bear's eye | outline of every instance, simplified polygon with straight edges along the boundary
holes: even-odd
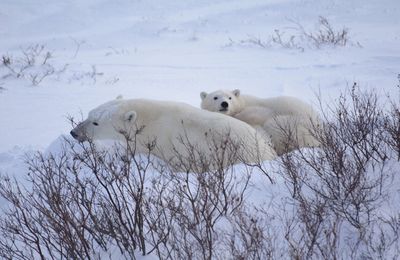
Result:
[[[229,97],[229,100],[233,99],[231,98],[233,97]]]
[[[93,125],[98,126],[99,124],[97,122],[93,122]]]
[[[214,97],[214,100],[217,100],[218,98],[219,97]]]

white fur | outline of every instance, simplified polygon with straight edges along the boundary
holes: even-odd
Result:
[[[318,115],[311,106],[296,98],[292,97],[283,96],[271,98],[258,98],[253,96],[241,95],[239,90],[219,90],[208,94],[205,91],[200,94],[202,100],[201,104],[201,108],[213,112],[217,112],[234,117],[249,124],[257,129],[261,128],[265,130],[270,136],[276,151],[280,155],[297,147],[297,144],[290,147],[284,144],[287,143],[284,133],[294,129],[293,134],[299,147],[314,146],[318,146],[318,142],[315,138],[311,136],[309,129],[318,124],[319,120]]]
[[[275,158],[276,154],[271,145],[270,140],[259,135],[256,130],[247,124],[239,120],[203,110],[181,103],[139,99],[129,100],[117,99],[99,106],[88,113],[88,118],[71,131],[75,138],[84,142],[87,138],[95,140],[103,139],[124,140],[123,134],[128,133],[132,138],[137,129],[144,127],[137,137],[137,146],[138,152],[148,152],[145,144],[156,139],[157,148],[152,151],[154,155],[170,162],[176,162],[174,149],[183,156],[188,156],[190,152],[178,139],[182,137],[196,147],[209,158],[217,156],[211,153],[209,147],[211,142],[221,143],[228,134],[236,141],[242,141],[247,147],[239,151],[245,161],[249,163],[262,160],[267,160]]]

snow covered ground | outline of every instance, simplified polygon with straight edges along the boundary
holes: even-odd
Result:
[[[394,93],[400,71],[400,3],[396,0],[331,0],[327,1],[309,0],[187,0],[183,1],[141,0],[68,0],[62,1],[40,0],[1,0],[0,5],[0,56],[11,57],[14,62],[23,63],[24,53],[34,46],[44,46],[43,50],[37,57],[36,65],[24,71],[24,76],[17,77],[4,64],[0,66],[0,171],[24,179],[23,154],[37,150],[45,151],[50,144],[62,134],[68,134],[71,128],[66,117],[82,118],[92,108],[121,94],[125,97],[180,101],[199,107],[200,100],[199,92],[220,89],[241,89],[243,93],[266,97],[281,95],[292,95],[316,105],[315,93],[320,92],[324,101],[328,103],[338,97],[339,93],[356,82],[363,88],[377,88],[382,94]],[[318,48],[306,40],[301,38],[300,25],[308,32],[317,32],[319,16],[326,17],[335,30],[348,29],[349,40],[346,46],[323,46]],[[287,40],[293,35],[301,49],[284,47],[273,43],[264,47],[254,43],[254,39],[267,43],[275,30],[279,30]],[[36,85],[32,84],[34,76],[50,69],[56,70]],[[45,56],[48,51],[51,55],[45,63]]]
[[[280,95],[293,95],[311,102],[315,102],[314,92],[321,91],[323,97],[336,98],[339,91],[356,81],[363,87],[372,87],[388,91],[396,85],[400,64],[400,19],[398,15],[400,7],[397,1],[284,1],[280,0],[226,1],[161,1],[157,0],[143,1],[122,0],[118,1],[19,1],[3,0],[0,5],[0,54],[17,58],[22,56],[22,50],[36,44],[42,45],[53,55],[48,61],[59,69],[68,64],[66,71],[57,76],[48,76],[37,86],[32,86],[31,80],[1,78],[0,111],[1,126],[0,143],[0,152],[4,157],[18,149],[45,149],[48,144],[62,133],[68,133],[70,128],[65,117],[69,115],[78,117],[97,105],[121,94],[130,98],[149,98],[182,101],[199,107],[199,92],[223,88],[240,88],[243,92],[265,97]],[[303,52],[278,46],[263,48],[253,45],[229,44],[255,37],[265,41],[278,29],[288,35],[296,35],[294,20],[313,32],[320,15],[326,17],[334,29],[349,28],[349,44],[345,47],[306,48]],[[1,76],[8,74],[8,70],[0,66]]]

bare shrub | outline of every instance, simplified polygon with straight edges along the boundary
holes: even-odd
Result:
[[[74,54],[72,58],[75,59],[77,56],[79,52],[82,45],[87,43],[86,42],[85,40],[78,40],[72,37],[69,38],[74,42],[76,49],[75,47],[75,51]]]
[[[316,32],[310,32],[305,30],[301,24],[297,23],[298,29],[302,35],[304,35],[307,40],[309,40],[312,45],[319,48],[325,45],[334,46],[347,46],[349,39],[348,32],[348,28],[344,28],[337,30],[333,28],[333,27],[326,17],[320,16],[318,23],[318,28]]]
[[[46,78],[52,75],[58,75],[66,70],[67,64],[60,68],[56,68],[54,64],[50,62],[53,57],[52,52],[46,49],[45,45],[35,44],[37,45],[31,45],[26,48],[21,50],[22,54],[18,57],[15,58],[9,55],[2,55],[2,64],[7,70],[9,72],[2,76],[3,79],[11,77],[17,79],[21,78],[29,80],[34,86],[38,85]]]
[[[155,224],[157,230],[169,230],[162,233],[164,238],[159,237],[158,241],[165,240],[157,249],[157,254],[160,258],[185,259],[211,259],[220,258],[223,253],[224,240],[222,223],[242,209],[244,202],[245,193],[248,188],[251,176],[256,171],[260,172],[272,180],[262,164],[244,165],[239,172],[229,166],[235,163],[247,161],[243,156],[243,151],[247,149],[242,141],[233,138],[228,130],[226,135],[208,139],[208,147],[214,156],[210,158],[195,145],[191,143],[187,135],[180,137],[179,142],[185,149],[184,155],[176,151],[175,160],[172,165],[172,169],[178,168],[181,172],[171,171],[164,172],[162,181],[155,182],[152,190],[157,192],[152,196],[153,207],[161,207],[151,212],[163,212],[163,220],[160,228]],[[252,250],[262,250],[261,243],[254,246]],[[165,216],[169,216],[169,226],[166,225],[168,218]],[[159,221],[153,221],[153,223],[159,223]]]
[[[336,104],[322,109],[323,125],[313,125],[310,131],[321,143],[320,147],[299,149],[284,155],[276,161],[273,176],[262,164],[229,166],[241,158],[237,151],[243,143],[233,142],[228,136],[220,142],[211,141],[209,149],[216,152],[214,157],[207,157],[183,135],[179,144],[192,152],[177,158],[172,166],[150,155],[157,146],[155,140],[148,143],[148,152],[140,155],[136,153],[135,138],[126,136],[126,144],[105,150],[99,149],[92,141],[84,145],[66,141],[65,147],[59,155],[45,155],[38,153],[27,160],[28,168],[26,185],[2,175],[0,182],[0,196],[8,202],[0,217],[0,257],[7,259],[101,259],[107,256],[118,258],[135,259],[138,254],[156,256],[160,259],[397,259],[400,255],[400,210],[395,205],[400,197],[398,191],[399,176],[398,150],[391,131],[388,122],[398,122],[397,114],[391,112],[399,104],[394,100],[386,109],[375,91],[363,91],[356,85],[338,98]],[[248,200],[252,192],[259,188],[251,178],[260,173],[268,188],[279,187],[280,193],[275,200],[266,190],[261,190],[261,204]],[[296,142],[297,138],[288,131],[289,142]]]
[[[242,40],[236,41],[231,38],[229,38],[229,43],[225,44],[224,47],[241,46],[255,46],[263,48],[270,48],[271,46],[269,42],[267,41],[262,40],[261,38],[249,35],[248,34],[248,38]]]
[[[390,113],[385,119],[385,126],[386,130],[389,135],[388,136],[387,142],[396,153],[397,154],[397,158],[400,162],[400,107],[392,102],[391,110],[390,108]]]
[[[277,235],[275,234],[274,227],[271,227],[272,220],[274,217],[264,209],[255,207],[243,206],[232,215],[229,218],[231,229],[227,231],[224,243],[226,247],[225,254],[221,256],[221,259],[225,259],[229,258],[241,260],[248,259],[275,259],[279,256],[277,252],[279,243]]]
[[[162,204],[166,214],[172,216],[168,239],[163,245],[158,252],[162,259],[170,256],[174,259],[211,259],[215,257],[218,250],[219,237],[217,228],[220,221],[237,210],[243,202],[244,196],[244,192],[247,188],[249,175],[237,176],[232,172],[218,171],[192,174],[188,173],[179,173],[168,178],[168,192],[164,193],[162,200],[169,202]]]
[[[81,84],[97,84],[98,78],[104,75],[104,73],[99,71],[95,65],[74,63],[76,64],[63,63],[59,64],[54,58],[53,51],[49,50],[45,45],[39,44],[35,44],[21,49],[20,53],[14,54],[16,55],[6,54],[2,55],[0,63],[0,72],[4,71],[0,76],[3,80],[10,79],[19,79],[26,80],[34,86],[40,85],[44,80],[48,79],[59,80],[64,77],[68,83],[77,82],[81,82]],[[80,48],[84,41],[78,41],[73,39],[76,45],[75,53],[73,55],[72,59],[75,59]],[[108,82],[112,84],[115,80],[111,82]]]
[[[293,35],[286,36],[286,33],[281,31],[275,28],[274,33],[274,34],[270,36],[270,41],[272,46],[273,45],[279,46],[286,49],[296,49],[301,51],[305,51],[305,47],[300,44],[298,40],[299,36]]]
[[[397,158],[399,162],[400,160],[400,105],[398,102],[399,99],[400,101],[400,75],[399,73],[398,78],[399,84],[397,85],[398,95],[397,100],[397,103],[395,98],[393,101],[393,99],[389,97],[389,101],[390,107],[388,112],[385,117],[384,122],[384,129],[388,134],[386,141],[389,146],[394,150],[397,155]]]
[[[302,52],[310,48],[315,48],[319,49],[325,46],[342,47],[348,46],[350,42],[349,37],[349,31],[347,28],[335,29],[326,17],[320,16],[315,30],[306,30],[304,26],[299,22],[295,21],[290,21],[294,24],[294,28],[275,29],[273,34],[272,34],[266,39],[250,35],[247,39],[236,41],[229,39],[230,42],[226,45],[227,47],[236,45],[243,46],[255,46],[267,49],[278,47],[286,49],[291,49],[298,50]],[[355,44],[351,44],[361,47],[360,43]]]
[[[388,147],[386,140],[388,134],[385,130],[385,118],[396,118],[391,114],[386,113],[375,91],[363,91],[355,84],[352,89],[340,96],[336,105],[323,110],[324,122],[321,129],[316,127],[310,130],[322,145],[316,149],[301,149],[293,153],[286,154],[281,157],[281,166],[279,170],[284,176],[292,197],[298,208],[297,215],[286,224],[286,239],[291,249],[291,257],[298,259],[335,259],[345,257],[356,258],[362,256],[376,256],[377,248],[388,250],[384,255],[389,256],[394,245],[398,246],[398,241],[392,237],[378,243],[374,242],[380,234],[379,230],[391,229],[379,217],[377,210],[390,196],[389,192],[394,176],[392,170],[393,147]],[[345,230],[351,230],[352,236],[347,238],[347,245],[340,245],[347,235]],[[343,252],[344,247],[348,249]]]
[[[380,217],[378,221],[372,224],[366,231],[366,235],[363,241],[367,246],[362,251],[361,255],[369,259],[398,259],[400,256],[400,214],[384,217]]]
[[[91,65],[90,68],[85,68],[85,69],[73,72],[69,78],[68,77],[68,82],[70,83],[75,81],[80,82],[83,84],[87,83],[88,84],[96,84],[99,77],[103,76],[104,74],[103,72],[99,72],[96,66],[95,65]]]
[[[127,137],[127,148],[115,147],[112,152],[97,149],[94,143],[90,142],[86,145],[66,141],[62,154],[48,156],[38,153],[26,161],[29,167],[26,186],[3,175],[0,184],[0,194],[8,203],[8,208],[0,217],[0,252],[5,259],[60,259],[64,258],[85,259],[101,259],[104,254],[111,254],[116,248],[122,257],[134,259],[139,252],[143,255],[150,254],[156,255],[161,259],[185,259],[189,258],[210,259],[216,256],[221,249],[220,223],[239,209],[244,202],[244,194],[248,187],[252,167],[245,167],[239,172],[235,172],[232,167],[219,167],[207,172],[195,173],[189,171],[183,172],[172,172],[170,166],[149,155],[156,146],[152,141],[148,146],[149,150],[147,154],[137,155],[134,143]],[[207,163],[214,165],[223,165],[218,156]],[[221,144],[215,144],[219,148],[229,145],[228,140]],[[191,169],[198,165],[196,161],[186,165]]]

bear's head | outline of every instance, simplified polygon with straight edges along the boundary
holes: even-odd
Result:
[[[106,103],[90,111],[87,118],[76,126],[70,133],[72,137],[81,142],[91,140],[103,140],[107,139],[116,140],[124,140],[124,136],[132,126],[136,120],[137,116],[136,112],[125,107],[119,97],[118,99]]]
[[[219,90],[211,93],[201,92],[200,96],[202,100],[201,103],[201,108],[209,111],[222,113],[227,115],[232,116],[241,111],[244,105],[243,101],[240,97],[240,89],[236,89],[232,91],[226,90]]]

